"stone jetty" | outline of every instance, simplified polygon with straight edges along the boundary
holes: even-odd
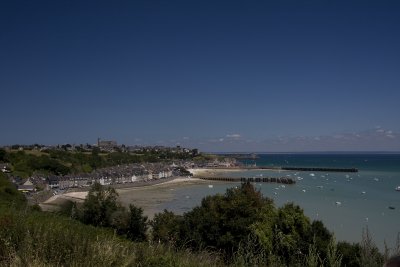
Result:
[[[247,182],[268,183],[272,183],[291,184],[295,184],[296,182],[294,179],[286,177],[242,177],[238,178],[232,177],[199,177],[199,179],[205,180],[216,181],[237,182]]]

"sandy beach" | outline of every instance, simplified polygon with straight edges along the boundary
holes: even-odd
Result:
[[[119,200],[124,207],[129,207],[129,204],[133,204],[144,209],[144,214],[150,218],[154,217],[154,214],[161,211],[159,206],[164,203],[173,200],[175,189],[196,184],[209,184],[211,181],[202,180],[201,178],[225,176],[229,173],[243,171],[243,169],[237,168],[197,168],[188,170],[194,175],[190,178],[184,177],[177,177],[173,179],[158,183],[140,184],[135,184],[116,185],[116,190],[119,195]],[[86,197],[89,191],[80,191],[78,192],[69,192],[53,196],[51,198],[40,204],[41,208],[46,211],[56,211],[64,202],[71,201],[81,203]]]
[[[202,183],[206,183],[208,182],[197,178],[176,177],[176,178],[165,182],[146,186],[121,188],[116,190],[119,195],[119,200],[123,206],[128,207],[131,203],[144,209],[144,214],[150,218],[153,217],[155,213],[159,212],[158,206],[163,203],[172,200],[174,195],[173,192],[177,187],[182,187]],[[70,192],[54,196],[42,203],[40,205],[43,210],[50,211],[57,211],[61,205],[67,201],[72,201],[80,203],[84,201],[89,191],[82,191],[80,192]]]
[[[188,171],[192,173],[194,178],[196,178],[217,177],[222,175],[226,176],[227,173],[234,172],[238,172],[243,171],[243,169],[237,168],[197,168],[195,169],[189,169]]]

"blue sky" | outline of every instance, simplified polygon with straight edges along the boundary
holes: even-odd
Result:
[[[0,144],[31,143],[55,144],[60,143],[94,143],[98,137],[126,144],[141,144],[182,145],[199,148],[204,151],[243,151],[400,150],[400,4],[396,1],[320,1],[1,1],[0,6],[0,83],[2,98]]]

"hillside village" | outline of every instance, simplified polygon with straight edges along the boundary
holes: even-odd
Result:
[[[27,177],[21,177],[14,172],[15,166],[8,162],[0,162],[0,170],[7,175],[14,185],[28,196],[45,191],[51,192],[56,195],[58,192],[70,189],[88,188],[96,182],[102,185],[109,185],[121,187],[126,187],[158,182],[175,177],[188,177],[192,174],[187,170],[191,168],[214,167],[231,167],[237,164],[235,159],[224,157],[219,157],[205,158],[201,156],[197,149],[190,149],[178,147],[148,146],[144,147],[138,146],[118,146],[115,141],[103,141],[99,139],[97,145],[68,145],[46,146],[37,144],[28,146],[16,145],[2,148],[3,151],[9,151],[9,153],[23,153],[27,152],[32,153],[40,153],[45,152],[50,153],[59,151],[63,153],[100,153],[106,155],[120,154],[125,155],[136,155],[151,154],[154,162],[145,162],[123,163],[105,167],[95,168],[89,172],[85,172],[62,174],[53,174],[40,171],[35,171]]]
[[[89,187],[96,182],[105,185],[125,184],[139,182],[147,182],[153,180],[158,180],[168,178],[175,176],[180,176],[184,175],[179,168],[163,164],[146,163],[144,164],[137,164],[123,165],[98,169],[90,173],[73,174],[62,176],[53,175],[49,176],[34,175],[26,179],[14,176],[10,176],[13,183],[18,186],[18,190],[25,192],[34,192],[40,189],[46,190],[59,189],[63,190],[71,188],[80,188]]]

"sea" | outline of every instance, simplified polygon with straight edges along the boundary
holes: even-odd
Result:
[[[400,230],[400,191],[395,190],[400,184],[400,154],[374,153],[326,153],[322,154],[310,153],[303,154],[289,153],[271,154],[259,154],[257,159],[245,159],[241,160],[243,164],[270,167],[284,166],[309,167],[358,168],[359,172],[327,172],[254,170],[230,172],[221,176],[250,177],[290,177],[296,180],[296,185],[283,185],[271,183],[254,183],[255,187],[261,191],[264,196],[273,199],[276,206],[281,206],[292,201],[303,209],[305,214],[313,220],[321,220],[324,224],[335,236],[338,241],[358,242],[362,241],[362,233],[367,229],[374,242],[382,252],[385,246],[395,248]],[[205,196],[219,193],[223,194],[227,188],[239,186],[239,183],[229,182],[211,182],[207,184],[198,184],[175,188],[173,198],[158,207],[160,211],[164,209],[170,210],[178,214],[182,214],[199,205]]]

